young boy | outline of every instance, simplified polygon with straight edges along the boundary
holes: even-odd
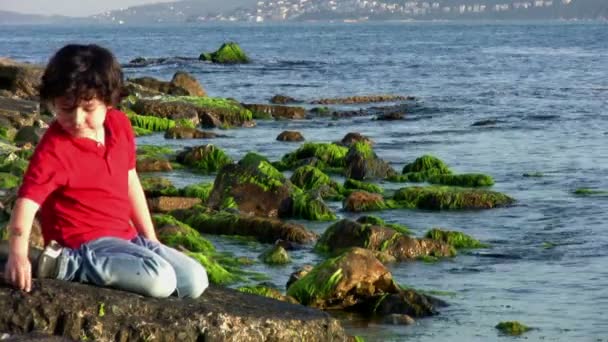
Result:
[[[9,254],[5,269],[6,280],[16,288],[30,292],[32,272],[40,278],[44,277],[83,282],[126,290],[153,297],[167,297],[175,292],[180,297],[197,298],[209,286],[206,271],[199,263],[176,250],[163,245],[157,239],[141,185],[135,169],[135,146],[132,128],[125,114],[115,109],[120,100],[123,83],[123,76],[120,66],[110,51],[95,45],[67,45],[58,51],[51,59],[44,73],[40,90],[41,102],[45,103],[56,117],[36,148],[18,194],[9,225]],[[41,256],[28,255],[28,241],[35,214],[40,209],[41,226],[46,248]]]

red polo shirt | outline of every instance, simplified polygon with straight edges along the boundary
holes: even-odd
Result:
[[[109,109],[104,124],[106,134],[104,146],[90,139],[74,137],[61,128],[57,122],[52,123],[36,148],[19,191],[19,197],[27,198],[41,205],[40,218],[43,236],[46,244],[54,240],[67,247],[77,248],[84,243],[102,237],[114,237],[130,239],[136,236],[137,232],[130,222],[131,210],[128,194],[128,170],[135,168],[135,146],[133,132],[129,121],[125,114],[115,109]]]

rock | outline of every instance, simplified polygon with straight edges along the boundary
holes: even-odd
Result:
[[[397,173],[388,163],[377,156],[370,145],[363,141],[359,141],[351,145],[345,158],[345,177],[360,180],[380,178],[385,178],[397,175]]]
[[[250,165],[232,164],[223,167],[216,178],[213,190],[208,201],[210,207],[216,209],[222,209],[226,207],[226,203],[233,203],[243,213],[267,217],[283,217],[290,214],[292,203],[291,193],[292,191],[291,184],[287,183],[285,177],[270,164],[264,161]]]
[[[148,88],[140,84],[129,81],[131,80],[126,80],[124,84],[124,89],[126,93],[130,96],[134,96],[138,98],[145,98],[159,96],[165,94],[155,89]]]
[[[374,193],[382,194],[384,193],[384,189],[379,186],[375,184],[361,181],[354,180],[349,178],[349,179],[345,180],[343,187],[346,189],[355,190],[362,190],[367,192]]]
[[[401,290],[397,293],[393,293],[386,295],[378,295],[367,299],[362,305],[361,310],[369,314],[377,316],[385,316],[390,317],[394,315],[406,315],[412,317],[426,317],[436,315],[438,312],[429,297],[412,290]]]
[[[514,336],[518,336],[523,334],[528,331],[532,329],[531,328],[517,321],[505,321],[500,323],[495,326],[496,330],[497,329],[502,333],[508,335]]]
[[[177,71],[174,75],[171,81],[171,84],[186,91],[186,95],[203,97],[206,96],[206,93],[201,85],[196,78],[195,78],[190,74],[186,72],[182,71]]]
[[[315,157],[318,163],[312,165],[322,170],[323,168],[328,167],[342,168],[345,164],[345,157],[349,149],[339,145],[326,143],[316,143],[310,142],[302,145],[295,151],[287,154],[282,157],[281,162],[284,168],[291,169],[304,165],[310,165],[311,158]]]
[[[382,318],[382,324],[399,325],[411,325],[415,324],[415,320],[410,316],[405,314],[391,314]]]
[[[215,52],[211,53],[204,53],[200,55],[199,59],[205,61],[210,61],[214,63],[227,64],[236,64],[249,63],[250,61],[246,54],[242,50],[238,44],[233,42],[225,43]]]
[[[179,192],[178,191],[169,180],[161,177],[148,177],[144,178],[141,178],[141,184],[147,197],[166,196],[177,196]]]
[[[393,281],[392,276],[388,269],[376,259],[371,251],[359,248],[354,248],[338,257],[326,260],[303,277],[292,284],[287,290],[287,294],[295,298],[302,304],[323,309],[345,309],[353,306],[366,298],[372,297],[377,294],[396,293],[400,291]]]
[[[367,96],[355,96],[343,98],[330,98],[317,100],[310,102],[313,104],[357,104],[364,103],[387,102],[411,100],[415,98],[410,96],[388,95],[371,95]]]
[[[33,100],[37,100],[39,97],[39,89],[44,71],[43,67],[41,66],[17,62],[12,60],[3,58],[4,59],[0,59],[0,88],[5,90],[14,97]]]
[[[354,191],[344,200],[343,205],[344,210],[351,212],[359,212],[381,210],[389,208],[381,194],[374,193],[370,193],[365,191]]]
[[[176,100],[194,105],[199,115],[202,127],[211,128],[216,127],[220,128],[241,127],[254,127],[255,125],[251,111],[244,107],[236,101],[231,99],[204,97],[175,97]]]
[[[319,239],[315,246],[315,250],[322,252],[334,254],[339,253],[346,249],[353,247],[358,247],[367,249],[373,251],[384,252],[393,257],[398,261],[411,260],[421,257],[427,256],[442,257],[451,257],[456,254],[455,250],[448,244],[444,242],[427,239],[418,239],[407,236],[392,228],[372,225],[364,225],[347,219],[343,219],[330,226]]]
[[[24,126],[18,131],[14,138],[15,143],[19,146],[24,145],[28,143],[35,145],[37,145],[46,130],[46,129],[39,128],[32,126]]]
[[[293,297],[287,296],[282,295],[281,292],[276,289],[267,286],[261,285],[255,286],[247,286],[241,287],[237,289],[238,291],[266,297],[281,301],[296,304],[300,304]]]
[[[167,139],[204,139],[215,138],[219,136],[215,133],[202,131],[194,128],[186,127],[170,127],[165,133],[164,137]]]
[[[340,143],[345,146],[349,147],[353,145],[354,143],[359,142],[363,142],[371,146],[373,145],[373,141],[369,138],[357,132],[351,132],[346,134]]]
[[[401,120],[404,118],[404,114],[400,112],[390,112],[392,113],[387,113],[379,115],[378,115],[376,119],[378,120],[385,121]]]
[[[151,66],[155,65],[178,64],[183,64],[198,61],[198,58],[190,57],[175,56],[171,57],[151,58],[137,57],[132,60],[128,63],[122,66],[124,67],[133,68]]]
[[[172,171],[173,168],[171,164],[168,160],[160,158],[146,157],[148,158],[138,158],[136,161],[136,168],[137,172],[143,173],[148,172],[161,172]]]
[[[190,209],[196,205],[201,204],[201,200],[197,198],[181,197],[171,197],[161,196],[163,197],[148,198],[147,200],[148,206],[151,212],[164,213],[170,212],[174,210],[183,209]]]
[[[201,235],[200,233],[191,227],[169,215],[164,214],[159,216],[158,214],[152,216],[153,221],[156,228],[158,238],[160,241],[168,246],[176,248],[184,248],[191,252],[202,252],[212,256],[216,250],[212,243]],[[208,273],[212,273],[212,270],[208,270]]]
[[[423,187],[415,186],[400,189],[393,194],[393,199],[399,207],[433,210],[458,209],[487,209],[509,205],[513,203],[514,199],[502,193],[485,190],[440,186],[429,186]]]
[[[221,149],[211,144],[192,147],[187,147],[176,156],[176,161],[182,164],[193,168],[198,171],[207,173],[211,172],[215,172],[232,163],[232,159]]]
[[[497,124],[498,122],[498,120],[494,119],[489,119],[487,120],[483,120],[474,122],[471,126],[475,127],[476,126],[492,126]]]
[[[286,284],[286,288],[289,288],[291,284],[292,284],[296,281],[302,278],[306,275],[315,268],[311,265],[304,265],[297,270],[291,274]]]
[[[282,302],[221,287],[210,286],[198,300],[179,299],[174,297],[165,299],[147,298],[127,292],[63,281],[44,279],[34,280],[33,291],[24,296],[20,291],[4,287],[0,287],[0,331],[11,333],[28,333],[33,331],[64,336],[76,340],[117,341],[141,341],[151,339],[162,341],[223,341],[228,340],[255,341],[259,339],[271,341],[285,341],[294,339],[306,341],[347,341],[347,336],[338,322],[327,314],[301,306]]]
[[[306,111],[303,107],[298,107],[275,105],[253,104],[243,104],[244,107],[248,109],[253,113],[254,117],[271,117],[277,120],[283,119],[296,120],[306,119]]]
[[[278,141],[288,141],[293,142],[304,141],[305,139],[300,132],[294,131],[284,131],[278,135],[276,139]]]
[[[291,259],[287,251],[283,247],[275,245],[269,248],[262,253],[259,257],[264,263],[271,265],[283,265],[291,262]]]
[[[336,182],[320,170],[312,166],[302,166],[295,170],[290,179],[293,184],[304,190],[321,190],[319,193],[323,198],[342,199],[343,188]]]
[[[128,79],[129,82],[141,85],[142,87],[164,94],[174,95],[178,96],[182,96],[189,95],[185,89],[176,86],[170,82],[163,81],[155,79],[156,78],[146,76],[144,77]]]
[[[196,207],[189,210],[176,211],[172,213],[177,219],[189,225],[201,233],[210,234],[250,236],[255,238],[259,241],[265,243],[273,243],[279,239],[300,243],[309,243],[316,240],[318,237],[315,233],[308,230],[303,226],[299,224],[284,222],[280,220],[236,214],[225,212],[207,212],[201,208]]]
[[[484,248],[489,247],[472,237],[461,232],[444,230],[439,228],[433,228],[426,233],[424,237],[434,240],[443,242],[448,244],[452,246],[457,249],[463,249]]]
[[[423,155],[415,160],[415,161],[404,166],[402,172],[403,174],[414,173],[418,173],[424,175],[423,179],[420,181],[426,181],[431,175],[444,174],[452,174],[452,172],[447,165],[447,164],[438,158],[431,155]]]
[[[39,111],[39,103],[32,101],[8,98],[6,97],[0,97],[0,137],[11,140],[16,134],[18,129],[27,126],[34,126],[40,118]]]
[[[133,104],[132,109],[137,113],[141,113],[142,115],[153,116],[161,118],[166,118],[174,120],[188,120],[195,126],[199,124],[200,122],[198,109],[193,104],[181,101],[144,100],[138,100]]]
[[[281,94],[273,96],[270,100],[270,102],[274,104],[285,104],[299,102],[299,101],[291,97],[284,95],[279,95]]]

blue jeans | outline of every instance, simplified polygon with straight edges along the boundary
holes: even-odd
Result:
[[[109,237],[100,238],[81,245],[78,249],[64,248],[59,259],[59,273],[57,279],[89,283],[105,287],[111,287],[141,294],[147,296],[160,298],[167,297],[176,292],[178,297],[198,298],[208,286],[207,274],[203,266],[195,260],[176,250],[159,243],[138,236],[131,240]]]

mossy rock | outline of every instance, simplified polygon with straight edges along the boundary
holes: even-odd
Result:
[[[199,59],[203,61],[210,61],[214,63],[227,64],[240,64],[249,63],[250,60],[237,43],[233,42],[229,42],[223,44],[216,52],[210,53],[204,53],[199,56]]]
[[[287,251],[283,247],[278,245],[274,245],[263,252],[259,257],[265,264],[274,265],[282,265],[290,263],[291,259]]]
[[[581,196],[601,196],[608,195],[608,191],[604,190],[598,190],[587,188],[579,188],[572,192],[576,195]]]
[[[214,183],[199,183],[197,184],[192,184],[180,189],[180,194],[183,196],[199,198],[205,203],[208,199],[210,195],[213,188]]]
[[[141,184],[146,196],[152,197],[163,196],[175,196],[179,195],[179,190],[173,185],[171,181],[165,178],[159,177],[148,177],[140,179]]]
[[[370,183],[356,180],[352,179],[347,179],[344,184],[344,189],[363,190],[372,193],[376,193],[380,194],[384,193],[384,191],[380,186]]]
[[[13,174],[4,172],[0,172],[0,189],[11,189],[16,187],[20,185],[21,179]]]
[[[253,119],[253,115],[251,111],[243,106],[235,100],[224,98],[187,96],[182,96],[178,97],[169,97],[164,99],[167,101],[176,101],[189,103],[194,106],[198,113],[201,121],[201,126],[209,128],[215,127],[224,128],[237,127],[247,125],[251,125]]]
[[[217,262],[211,257],[203,253],[190,252],[186,254],[196,260],[204,266],[207,272],[209,280],[212,284],[225,285],[245,280],[242,276],[234,274],[226,269],[226,268]]]
[[[131,122],[131,125],[135,128],[140,128],[140,133],[151,132],[163,132],[170,128],[175,127],[177,123],[173,120],[168,118],[163,118],[155,116],[138,115],[133,113],[128,116]],[[141,129],[146,130],[141,132]]]
[[[325,199],[339,200],[343,199],[343,194],[344,190],[341,185],[331,179],[331,178],[316,167],[307,165],[297,168],[292,175],[290,179],[294,185],[304,190],[317,190],[320,196]]]
[[[18,156],[17,153],[11,153],[0,161],[0,172],[7,173],[11,174],[20,178],[24,175],[29,163],[29,161]]]
[[[437,184],[453,186],[470,187],[483,187],[490,186],[494,185],[494,181],[492,177],[488,175],[482,174],[468,174],[448,175],[444,174],[442,175],[433,175],[428,178],[428,182],[432,184]]]
[[[210,254],[215,253],[215,248],[212,243],[203,237],[197,230],[169,215],[153,215],[153,221],[158,233],[158,237],[160,241],[169,246],[174,248],[181,246],[192,252],[200,252]]]
[[[393,198],[397,205],[404,208],[414,208],[432,210],[459,209],[486,209],[508,205],[513,203],[514,199],[502,193],[486,190],[461,188],[453,187],[433,186],[421,187],[416,186],[399,189],[394,195]]]
[[[328,221],[335,220],[336,216],[323,200],[320,195],[313,194],[312,191],[304,191],[297,189],[291,194],[292,202],[291,211],[289,217],[305,219],[315,221]]]
[[[399,224],[386,222],[379,217],[371,215],[365,215],[358,218],[356,222],[363,224],[373,225],[390,228],[402,234],[410,235],[413,233],[407,226]]]
[[[426,233],[425,237],[433,240],[442,241],[449,244],[457,249],[466,249],[483,248],[487,248],[488,246],[475,239],[472,237],[461,232],[453,231],[449,231],[438,228],[434,228]]]
[[[531,330],[531,328],[517,321],[504,321],[506,322],[501,322],[494,327],[504,334],[510,335],[513,336],[517,336],[521,335],[530,330]]]
[[[281,161],[286,168],[292,169],[300,165],[300,163],[304,160],[312,158],[317,158],[322,164],[320,169],[324,169],[324,166],[340,168],[344,167],[344,158],[348,152],[348,148],[336,144],[328,143],[316,143],[310,142],[302,145],[295,151],[284,155]]]
[[[452,174],[452,173],[448,166],[442,161],[438,158],[430,155],[424,155],[416,159],[414,162],[413,162],[404,166],[402,173],[405,174],[411,172],[425,172],[429,174]]]
[[[254,152],[248,152],[244,157],[239,160],[238,164],[242,166],[251,166],[256,167],[263,161],[267,163],[271,162],[264,156]]]
[[[392,202],[386,202],[382,195],[376,193],[372,193],[364,191],[355,191],[350,193],[343,202],[343,210],[350,212],[358,212],[377,211],[382,210],[389,209],[393,208]]]
[[[134,126],[133,129],[134,135],[137,137],[139,137],[154,134],[154,131],[143,128],[137,127]]]
[[[346,177],[360,181],[366,179],[381,179],[393,176],[397,174],[395,170],[385,161],[379,158],[373,150],[371,145],[371,141],[360,140],[355,142],[351,145],[345,158],[345,170],[344,172]]]
[[[270,298],[278,300],[295,304],[299,304],[294,298],[287,296],[282,295],[280,291],[276,289],[267,286],[261,285],[251,285],[249,286],[245,286],[237,288],[238,291],[246,293],[253,294]]]
[[[154,158],[163,158],[167,159],[171,158],[175,155],[175,151],[172,149],[164,146],[150,145],[138,145],[136,153],[138,158],[145,158],[149,157]]]
[[[190,167],[202,173],[210,173],[218,171],[224,166],[233,163],[232,159],[222,150],[214,145],[209,144],[207,145],[199,146],[186,149],[177,155],[176,161],[182,164]]]

